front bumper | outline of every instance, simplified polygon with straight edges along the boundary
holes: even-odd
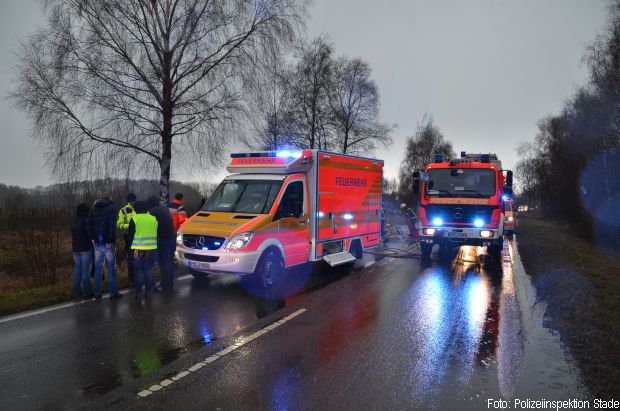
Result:
[[[193,270],[207,273],[228,274],[238,274],[242,275],[254,273],[259,256],[257,252],[225,252],[221,250],[199,250],[188,248],[178,245],[175,254],[177,261]]]
[[[439,228],[435,227],[420,227],[419,234],[421,243],[432,244],[450,244],[454,246],[465,245],[489,246],[498,242],[501,238],[502,234],[500,230],[496,228],[485,228],[443,227]],[[435,235],[428,235],[423,233],[425,228],[436,228]],[[480,231],[487,231],[492,234],[488,237],[480,237]]]

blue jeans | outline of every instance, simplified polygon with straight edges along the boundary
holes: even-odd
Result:
[[[115,251],[115,246],[108,248],[104,245],[95,245],[94,252],[95,250],[95,292],[96,296],[102,296],[102,291],[101,287],[102,279],[104,257],[108,270],[109,291],[111,295],[118,293],[116,281],[115,260],[116,260]]]
[[[92,296],[92,293],[90,277],[91,251],[77,252],[73,252],[73,256],[75,265],[72,278],[73,290],[74,294],[81,294],[86,297]],[[82,287],[79,286],[81,282]]]
[[[161,287],[164,289],[172,289],[174,278],[174,266],[173,262],[174,258],[174,254],[176,247],[176,241],[175,237],[170,239],[159,239],[157,246],[157,256],[159,264],[161,276]]]
[[[136,297],[139,296],[142,291],[142,286],[144,283],[145,294],[151,293],[153,286],[153,271],[152,271],[154,264],[154,250],[150,250],[147,252],[143,252],[143,258],[135,257],[133,262],[134,266],[134,277],[135,293]],[[135,250],[131,251],[135,253]]]

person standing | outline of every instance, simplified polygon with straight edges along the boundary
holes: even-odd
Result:
[[[110,192],[103,192],[100,199],[96,200],[88,215],[87,226],[89,237],[94,247],[95,269],[95,300],[101,300],[102,296],[102,279],[104,259],[107,266],[109,281],[109,286],[110,298],[115,299],[123,296],[118,293],[116,281],[116,271],[115,238],[116,232],[115,227],[115,209]]]
[[[76,213],[71,225],[72,241],[72,251],[75,264],[72,279],[72,286],[74,295],[81,296],[86,299],[93,298],[94,295],[91,288],[91,283],[89,270],[90,270],[92,251],[92,244],[89,238],[87,227],[87,220],[89,212],[89,208],[85,203],[80,203],[76,209]]]
[[[172,202],[167,203],[166,207],[167,207],[172,217],[174,226],[175,234],[180,227],[185,221],[187,217],[186,211],[182,204],[183,200],[183,193],[176,193]]]
[[[118,217],[116,224],[116,228],[122,232],[125,243],[125,253],[127,260],[128,281],[130,286],[133,286],[134,280],[134,270],[131,247],[131,242],[128,237],[128,228],[132,217],[136,214],[134,206],[136,201],[136,195],[130,192],[127,196],[127,204],[119,210]]]
[[[161,281],[158,287],[156,287],[156,291],[165,291],[173,289],[174,279],[174,254],[176,247],[176,238],[173,219],[168,209],[160,204],[158,197],[152,195],[148,200],[150,208],[149,213],[156,218],[158,224],[157,229],[157,242],[158,260],[161,276]]]
[[[133,253],[133,259],[135,279],[135,298],[140,298],[142,291],[142,285],[144,282],[145,289],[144,294],[146,298],[153,289],[153,279],[152,271],[154,263],[154,252],[157,248],[157,236],[158,224],[156,218],[148,213],[149,206],[147,202],[138,200],[135,204],[136,215],[132,218],[129,224],[128,233],[131,240],[131,249]]]

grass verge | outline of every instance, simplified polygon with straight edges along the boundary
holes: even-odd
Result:
[[[562,341],[566,344],[581,370],[584,381],[594,398],[612,399],[620,396],[620,330],[620,261],[608,255],[597,246],[576,237],[573,233],[550,222],[530,215],[521,215],[519,219],[517,234],[520,255],[527,273],[531,276],[538,298],[547,303],[545,318],[546,325],[558,331]]]
[[[0,293],[0,316],[12,314],[23,311],[65,302],[72,301],[71,282],[63,282],[54,285],[29,289],[20,291]],[[117,273],[117,285],[120,290],[128,286],[127,272],[118,270]],[[108,289],[107,280],[104,280],[102,287],[104,294]],[[154,284],[158,277],[157,270],[154,270]],[[91,282],[94,292],[94,278]],[[107,278],[107,272],[104,277]]]

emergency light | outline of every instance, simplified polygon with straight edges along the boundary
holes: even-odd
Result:
[[[435,217],[433,220],[433,225],[438,226],[444,225],[443,224],[443,220],[440,218],[439,217]]]
[[[296,158],[300,158],[302,155],[302,153],[298,151],[293,151],[284,150],[280,151],[277,151],[276,153],[276,157],[285,158],[289,157]]]
[[[444,162],[444,154],[435,154],[435,162],[439,163]]]
[[[484,225],[484,221],[483,220],[478,218],[474,220],[474,225],[477,227],[482,227]]]

